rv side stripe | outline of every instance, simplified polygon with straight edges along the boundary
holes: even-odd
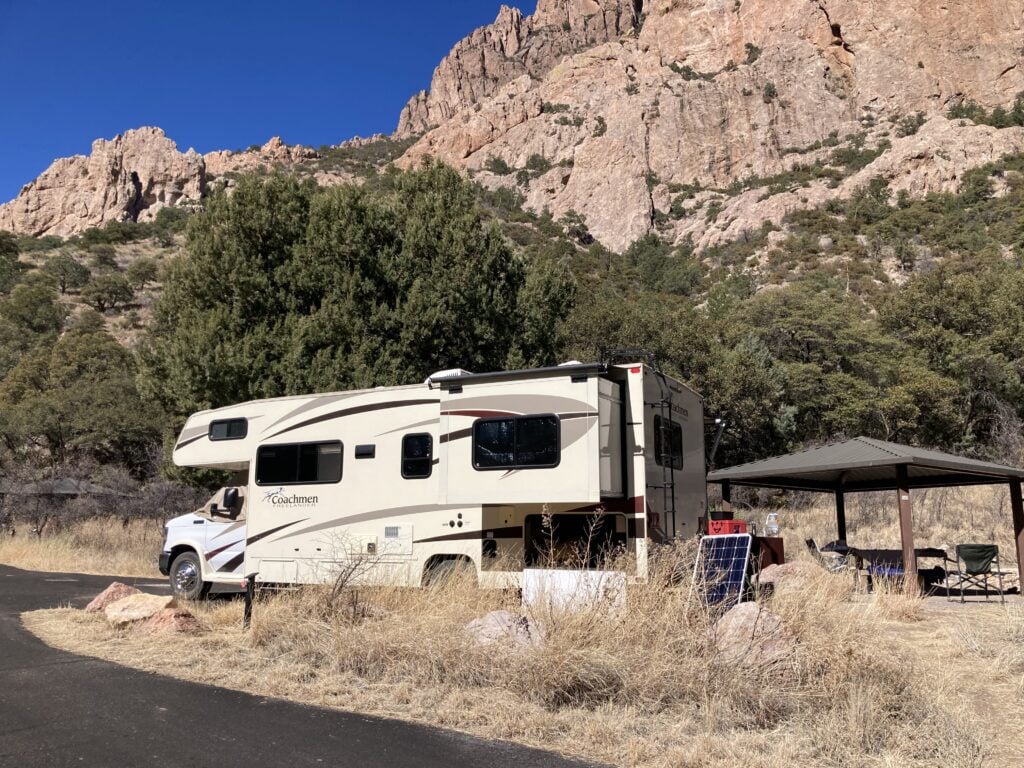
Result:
[[[384,509],[353,515],[338,518],[285,534],[279,540],[312,533],[354,523],[373,521],[395,516],[418,514],[430,512],[472,508],[472,505],[464,504],[441,505],[431,504]]]
[[[281,430],[265,439],[270,439],[304,427],[352,415],[396,408],[412,407],[421,405],[440,404],[440,399],[420,399],[405,401],[391,401],[352,407],[332,412],[304,421]]]
[[[215,536],[214,535],[214,540],[218,539],[246,525],[246,520],[237,521],[221,532]]]
[[[481,418],[492,418],[497,417],[522,415],[516,412],[493,410],[453,410],[451,411],[442,411],[442,415],[453,416],[459,416]]]
[[[309,518],[301,520],[295,521],[261,533],[249,538],[246,543],[248,545],[255,543],[286,528],[293,526],[306,521]]]
[[[523,530],[522,526],[504,528],[465,532],[451,534],[415,540],[415,544],[453,541],[470,540],[485,540],[489,538],[500,539],[516,539],[521,538],[523,534]],[[486,536],[487,532],[493,534],[491,537]]]
[[[227,550],[236,545],[242,542],[239,539],[238,541],[232,542],[221,547],[206,553],[206,558],[208,561]]]
[[[203,433],[197,436],[183,441],[174,446],[174,450],[178,450],[183,448],[207,436],[208,432],[204,431]]]
[[[219,567],[218,572],[229,572],[233,571],[241,565],[244,559],[244,553],[240,553],[226,563],[220,568]]]
[[[439,441],[442,445],[443,444],[470,437],[473,432],[473,428],[468,428],[448,433],[440,436]]]

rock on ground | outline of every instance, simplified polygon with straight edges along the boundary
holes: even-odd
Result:
[[[494,611],[468,623],[465,628],[476,640],[479,645],[509,644],[521,648],[536,644],[542,639],[539,629],[526,618],[507,611]]]
[[[174,608],[174,597],[153,595],[140,592],[126,597],[107,606],[104,611],[106,618],[111,624],[120,627],[147,619],[168,608]]]
[[[196,617],[186,609],[174,607],[168,607],[157,612],[137,625],[138,631],[153,633],[194,633],[201,632],[204,628]]]
[[[140,590],[120,582],[113,582],[102,592],[98,595],[86,606],[85,612],[96,613],[103,611],[110,605],[132,595],[141,594]]]
[[[717,621],[712,630],[713,643],[718,652],[718,659],[725,663],[759,667],[777,663],[788,657],[796,647],[796,638],[785,629],[780,617],[754,602],[740,603],[731,609]]]

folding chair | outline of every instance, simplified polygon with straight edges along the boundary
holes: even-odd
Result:
[[[953,572],[959,579],[960,602],[965,602],[965,585],[980,587],[985,591],[985,599],[989,601],[989,578],[996,576],[998,594],[1004,604],[1005,598],[999,559],[999,547],[994,544],[963,544],[955,546],[955,555],[957,563],[957,570]],[[947,569],[946,585],[947,599],[951,597],[951,592],[949,578],[951,574]],[[995,570],[991,567],[995,564]]]
[[[846,570],[847,566],[847,562],[845,557],[837,553],[831,552],[822,552],[814,539],[808,539],[804,542],[819,564],[832,574]]]

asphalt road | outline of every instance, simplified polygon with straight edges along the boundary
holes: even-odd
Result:
[[[458,766],[533,768],[583,765],[545,752],[501,742],[492,742],[418,725],[305,706],[171,679],[52,649],[22,628],[20,612],[69,604],[80,607],[110,583],[111,577],[36,573],[0,566],[0,765],[21,768],[74,766],[127,768],[131,766],[249,768],[264,766],[323,766],[371,768],[451,768]],[[153,580],[120,578],[127,583],[147,584],[145,591],[156,591]]]

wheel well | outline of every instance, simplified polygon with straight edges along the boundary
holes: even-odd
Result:
[[[189,545],[179,544],[171,549],[168,565],[171,565],[179,555],[188,552],[196,554],[200,562],[200,567],[202,570],[203,564],[203,558],[199,554],[194,547]]]
[[[430,573],[444,563],[452,563],[463,564],[472,568],[475,576],[477,572],[476,564],[470,557],[463,554],[443,554],[439,555],[433,555],[425,562],[421,579],[421,585],[427,585]]]

